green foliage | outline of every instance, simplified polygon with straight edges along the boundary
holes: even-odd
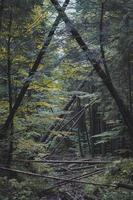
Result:
[[[32,158],[36,157],[39,153],[44,152],[45,154],[45,148],[42,146],[44,145],[33,141],[33,139],[26,139],[22,138],[18,140],[17,143],[17,153],[18,153],[23,157],[24,155],[25,159],[27,154],[28,157],[27,158],[33,157]]]
[[[133,192],[129,190],[127,190],[123,188],[113,188],[108,186],[111,185],[119,183],[132,184],[133,160],[133,159],[124,159],[122,160],[116,160],[112,162],[113,163],[109,165],[103,174],[93,176],[93,178],[89,178],[90,183],[91,182],[103,184],[107,184],[108,185],[107,189],[106,187],[103,188],[99,186],[93,186],[89,185],[85,187],[85,191],[91,196],[97,197],[103,200],[131,200],[133,197]]]
[[[92,136],[92,138],[100,139],[101,140],[95,143],[96,145],[101,143],[105,143],[111,140],[112,139],[114,139],[119,138],[120,132],[118,131],[108,131]]]
[[[132,174],[133,164],[133,160],[131,159],[121,159],[123,160],[118,160],[114,161],[112,165],[108,168],[108,170],[105,175],[105,177],[108,183],[124,182],[124,183],[128,182],[129,183],[131,182],[132,184]]]
[[[8,180],[6,177],[1,177],[0,180],[0,199],[3,200],[10,200],[8,199],[17,200],[28,200],[32,199],[35,200],[39,200],[41,195],[43,194],[43,190],[45,189],[46,185],[46,180],[45,182],[41,179],[39,180],[38,178],[37,180],[33,178],[32,179],[32,180],[28,178],[25,178],[25,180],[17,181],[19,180],[15,179],[16,178]]]
[[[46,53],[44,60],[41,61],[38,71],[32,79],[30,86],[17,112],[13,121],[13,128],[11,128],[5,133],[5,139],[0,141],[0,155],[1,163],[5,163],[7,158],[11,157],[12,160],[19,159],[26,159],[37,160],[44,159],[47,154],[51,152],[61,143],[60,147],[56,149],[56,153],[64,159],[64,155],[68,153],[74,157],[79,155],[78,139],[83,146],[83,150],[88,157],[88,145],[93,146],[92,141],[94,139],[96,145],[114,140],[120,136],[123,137],[127,131],[123,125],[120,114],[114,102],[98,76],[92,69],[92,66],[88,62],[85,54],[79,48],[77,44],[62,23],[61,23],[56,31],[52,41]],[[12,105],[14,104],[19,93],[24,83],[45,40],[57,13],[49,1],[40,1],[31,0],[11,1],[7,0],[3,8],[3,13],[0,17],[1,22],[0,51],[0,59],[1,63],[0,70],[0,119],[1,125],[4,123],[9,113],[9,74],[11,79],[12,95]],[[132,88],[129,84],[131,77],[127,78],[127,74],[132,76],[132,70],[129,69],[132,62],[132,32],[130,27],[132,27],[131,12],[131,0],[109,1],[105,1],[105,9],[102,35],[104,39],[103,43],[108,67],[112,80],[115,86],[127,105],[131,104]],[[94,58],[99,60],[104,68],[101,56],[99,38],[100,33],[99,27],[101,12],[101,0],[93,0],[89,1],[81,0],[77,0],[74,6],[74,14],[71,15],[75,26],[88,45]],[[28,199],[39,200],[44,194],[44,189],[52,185],[54,181],[49,181],[23,176],[19,174],[14,174],[11,178],[7,178],[8,172],[4,178],[3,174],[0,178],[0,200],[30,200]],[[119,181],[132,183],[132,171],[133,165],[132,160],[122,160],[124,161],[115,162],[107,169],[105,174],[91,177],[89,181],[112,184],[116,183]],[[78,109],[76,104],[68,111],[63,111],[65,103],[74,95],[78,96],[81,106],[87,106],[84,118],[75,125],[72,130],[70,126],[62,131],[49,131],[49,127],[55,122],[66,123]],[[85,191],[92,195],[98,194],[98,199],[109,200],[131,200],[133,196],[131,193],[120,190],[115,191],[110,188],[105,189],[94,186],[87,185]],[[13,161],[9,164],[17,169],[43,174],[56,174],[53,168],[48,165],[39,163],[18,163]],[[102,123],[109,125],[110,122],[115,123],[115,128],[108,128],[105,132]],[[81,131],[80,139],[77,133],[82,126],[85,126],[88,137]],[[47,143],[41,143],[40,140],[43,135],[49,136]],[[79,86],[85,81],[84,87],[79,90]],[[7,69],[11,63],[11,70]],[[62,116],[66,116],[64,122]],[[13,148],[10,147],[13,142]]]
[[[131,192],[118,191],[114,191],[112,192],[107,192],[103,195],[102,200],[132,200],[133,197],[133,193]]]

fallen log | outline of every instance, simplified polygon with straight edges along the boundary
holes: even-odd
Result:
[[[117,188],[124,188],[129,190],[133,190],[133,185],[129,184],[118,183],[117,186]]]
[[[108,164],[112,162],[110,161],[97,161],[83,160],[70,160],[72,161],[66,160],[45,160],[47,159],[41,160],[25,160],[17,159],[13,161],[18,162],[33,163],[31,162],[39,163],[54,164],[88,164],[93,165],[97,164],[95,165],[100,164]]]
[[[15,169],[8,168],[6,167],[0,166],[0,170],[2,171],[6,171],[18,173],[31,176],[36,177],[44,178],[47,179],[60,180],[63,182],[57,183],[59,184],[52,187],[46,189],[45,191],[52,190],[60,186],[73,182],[73,183],[77,183],[88,184],[101,187],[106,187],[121,188],[132,190],[133,190],[133,185],[125,184],[121,183],[113,184],[115,185],[109,184],[103,184],[90,182],[82,181],[78,181],[73,179],[79,179],[83,178],[83,175],[82,175],[78,177],[74,177],[70,179],[65,179],[57,177],[45,175],[43,175],[35,173],[23,171]]]
[[[57,177],[51,176],[35,173],[30,172],[14,169],[2,166],[0,166],[0,170],[3,171],[11,172],[21,174],[30,176],[35,177],[48,179],[59,180],[63,182],[59,182],[61,183],[59,184],[67,182],[70,183],[78,183],[89,184],[85,181],[79,181],[74,179],[80,179],[87,175],[87,173],[83,175],[76,177],[70,178],[72,179],[68,179]],[[92,174],[91,172],[90,175]]]

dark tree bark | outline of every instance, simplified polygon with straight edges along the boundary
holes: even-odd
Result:
[[[102,59],[106,75],[110,78],[111,78],[109,73],[107,64],[105,55],[104,44],[104,20],[105,6],[105,2],[102,2],[101,5],[101,9],[100,24],[99,28],[100,32],[100,37],[99,38],[100,44],[101,58]]]
[[[2,25],[2,20],[3,16],[4,4],[4,0],[1,0],[0,3],[0,31],[1,33]]]
[[[11,70],[12,66],[11,53],[11,42],[12,36],[11,36],[12,20],[12,8],[10,8],[11,10],[10,9],[9,21],[8,30],[9,28],[8,33],[7,48],[7,72],[8,84],[8,88],[9,104],[9,114],[11,113],[12,109],[13,102],[12,93],[12,79]],[[10,166],[11,164],[12,159],[13,147],[13,136],[14,132],[13,121],[12,119],[10,126],[9,144],[9,146],[7,158],[7,166]]]
[[[128,52],[128,79],[129,93],[129,107],[131,114],[132,112],[132,106],[133,108],[132,103],[132,70],[130,60],[130,52]]]
[[[78,32],[74,27],[74,26],[63,10],[59,4],[57,0],[51,0],[52,3],[55,7],[59,14],[62,18],[63,20],[69,28],[70,31],[73,37],[77,42],[81,48],[86,54],[88,59],[93,66],[96,71],[98,75],[102,80],[104,84],[107,88],[111,95],[115,101],[118,107],[120,112],[123,117],[125,123],[128,128],[128,132],[130,137],[131,143],[131,147],[133,152],[133,144],[132,146],[133,140],[133,117],[129,110],[128,111],[128,106],[126,105],[125,104],[120,96],[117,91],[112,82],[105,72],[104,72],[100,63],[100,62],[95,59],[92,54],[90,50]]]

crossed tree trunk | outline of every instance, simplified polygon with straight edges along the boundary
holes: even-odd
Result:
[[[59,15],[55,21],[51,30],[38,56],[34,64],[30,73],[29,72],[29,77],[22,88],[14,105],[4,125],[3,130],[7,130],[17,110],[20,105],[29,86],[33,75],[34,75],[46,51],[46,50],[50,43],[52,38],[61,18],[62,18],[66,25],[67,26],[68,26],[71,33],[73,37],[77,42],[81,48],[85,53],[88,59],[94,68],[98,75],[102,80],[104,84],[107,88],[117,105],[125,123],[128,128],[128,132],[130,137],[131,144],[133,143],[133,117],[129,110],[127,106],[122,99],[114,86],[111,80],[104,70],[102,68],[100,61],[96,60],[87,45],[82,38],[78,32],[75,28],[73,24],[64,11],[65,7],[68,5],[69,1],[70,0],[66,0],[62,8],[57,0],[51,0],[51,2],[55,7],[55,8],[58,12]],[[133,145],[131,145],[131,146],[133,152]]]
[[[131,140],[131,147],[133,151],[133,144],[132,146],[133,140],[133,117],[131,113],[128,109],[128,107],[124,102],[117,91],[112,82],[110,78],[107,73],[103,70],[101,65],[99,61],[94,58],[90,50],[87,45],[82,38],[78,32],[75,28],[71,21],[66,14],[62,8],[57,0],[51,0],[52,3],[55,7],[61,17],[66,24],[66,26],[68,26],[71,33],[73,37],[77,42],[81,48],[86,54],[87,58],[90,62],[96,71],[98,75],[102,80],[104,84],[107,88],[111,95],[115,101],[123,118],[125,123],[128,128],[128,132]]]

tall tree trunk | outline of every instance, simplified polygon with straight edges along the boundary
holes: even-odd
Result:
[[[12,36],[11,36],[12,20],[12,8],[9,9],[11,9],[9,19],[8,32],[7,49],[7,71],[8,83],[8,87],[9,103],[9,114],[11,113],[13,104],[13,100],[12,95],[13,95],[12,90],[12,77],[11,73],[12,69],[11,70],[12,65],[11,56],[11,42]],[[7,166],[11,167],[10,166],[12,161],[13,145],[13,138],[14,132],[13,121],[12,119],[10,126],[9,144],[7,159]]]
[[[0,0],[0,31],[1,33],[2,25],[2,20],[3,16],[4,4],[4,0]]]
[[[131,143],[131,147],[133,152],[133,117],[129,110],[128,109],[127,105],[125,105],[125,104],[120,96],[117,91],[109,77],[106,74],[103,70],[101,64],[100,66],[100,62],[95,59],[90,50],[78,32],[74,27],[74,26],[65,13],[59,4],[57,0],[51,0],[52,3],[55,7],[59,14],[62,18],[63,20],[69,28],[70,31],[73,37],[77,42],[81,48],[86,54],[88,59],[93,66],[96,71],[98,75],[102,80],[104,84],[107,88],[111,95],[115,101],[118,107],[120,112],[123,117],[125,123],[128,128],[128,132],[130,137]]]
[[[130,52],[128,52],[128,78],[129,92],[129,107],[131,114],[132,112],[132,72],[130,60]]]
[[[100,45],[101,57],[104,67],[106,75],[110,78],[111,78],[110,75],[110,73],[109,73],[107,64],[105,55],[104,44],[104,20],[105,6],[105,2],[102,2],[101,5],[101,13],[99,27],[100,34],[99,37]]]
[[[82,146],[81,137],[81,133],[79,129],[78,130],[78,139],[79,149],[80,155],[83,159],[84,155]]]

